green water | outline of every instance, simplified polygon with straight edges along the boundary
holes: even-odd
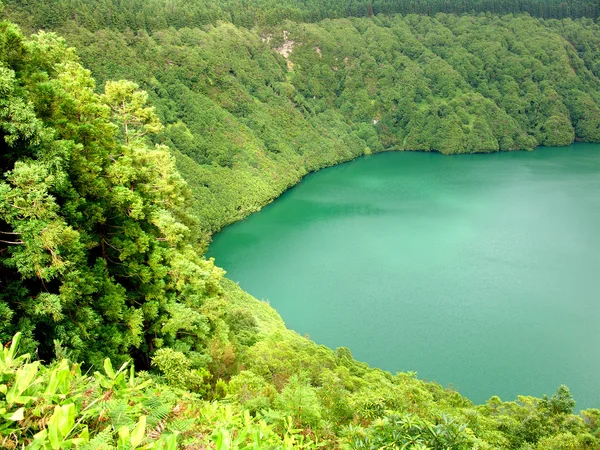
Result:
[[[388,153],[367,157],[313,174],[260,212],[216,235],[209,252],[241,287],[259,299],[268,300],[291,328],[329,347],[348,346],[356,358],[390,371],[416,371],[419,377],[457,388],[463,394],[479,404],[495,394],[508,401],[518,394],[539,396],[554,393],[560,384],[568,384],[580,408],[600,406],[600,145],[581,144],[560,148],[541,148],[536,151],[448,157],[433,153]]]

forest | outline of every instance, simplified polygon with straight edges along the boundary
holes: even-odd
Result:
[[[541,398],[492,399],[478,406],[453,390],[406,373],[391,374],[354,360],[348,348],[327,349],[289,330],[274,310],[243,291],[203,254],[213,233],[261,208],[310,172],[361,156],[384,151],[435,151],[447,154],[526,150],[581,141],[600,142],[600,27],[596,2],[487,1],[331,2],[325,11],[321,2],[101,1],[5,1],[0,31],[0,338],[0,447],[41,449],[230,448],[590,449],[600,447],[600,409],[578,411],[566,385]]]
[[[594,19],[600,16],[600,4],[595,0],[332,0],[325,2],[314,0],[283,0],[276,2],[269,0],[195,0],[191,2],[183,0],[102,0],[91,2],[84,0],[5,0],[6,5],[26,14],[26,19],[31,26],[44,29],[62,26],[69,20],[76,20],[93,32],[106,27],[123,31],[127,29],[153,31],[169,28],[198,27],[223,21],[247,28],[279,24],[286,20],[315,23],[327,19],[357,17],[371,17],[381,14],[413,14],[434,15],[438,13],[465,14],[492,13],[497,15],[527,13],[532,16],[547,19],[580,18],[585,17]]]
[[[217,230],[261,208],[312,171],[366,154],[389,150],[433,150],[446,153],[531,149],[539,145],[567,145],[575,140],[600,142],[600,49],[598,24],[590,19],[541,20],[527,14],[496,16],[491,14],[465,15],[381,15],[371,18],[349,18],[307,23],[289,21],[247,29],[221,20],[203,27],[162,28],[150,33],[144,29],[112,27],[94,30],[85,25],[93,18],[81,7],[74,18],[54,29],[75,48],[85,67],[91,70],[99,89],[109,80],[128,79],[146,91],[165,130],[150,137],[152,142],[168,146],[192,192],[195,213],[205,244]],[[35,17],[22,9],[7,9],[9,16],[33,33]]]

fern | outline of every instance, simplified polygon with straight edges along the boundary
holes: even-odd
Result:
[[[173,405],[169,402],[165,402],[159,397],[150,397],[143,402],[143,407],[147,416],[148,425],[152,427],[163,421],[168,417],[172,410]]]
[[[104,404],[104,409],[109,418],[114,429],[118,429],[124,426],[132,427],[135,423],[138,415],[136,409],[129,405],[125,399],[111,399]]]
[[[111,428],[109,425],[105,428],[92,439],[88,442],[80,446],[78,450],[113,450],[117,448],[112,445],[114,441],[112,434]]]
[[[167,426],[167,430],[170,432],[180,432],[182,433],[190,430],[194,423],[194,419],[189,418],[187,419],[177,419],[171,422]]]

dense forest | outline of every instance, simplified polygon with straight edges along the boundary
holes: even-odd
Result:
[[[574,411],[575,403],[564,385],[548,398],[492,399],[478,406],[453,391],[405,372],[393,375],[355,361],[347,348],[328,349],[288,330],[274,310],[240,290],[203,252],[211,234],[257,210],[312,171],[363,155],[388,150],[417,150],[450,153],[505,151],[600,140],[600,27],[590,18],[541,20],[528,9],[543,2],[518,2],[525,14],[494,15],[489,12],[513,12],[514,2],[407,2],[331,4],[329,13],[316,3],[195,2],[180,2],[88,2],[6,1],[5,20],[0,23],[0,338],[0,447],[5,448],[158,448],[231,448],[592,449],[600,446],[600,410]],[[550,17],[589,15],[596,2],[544,2],[536,15]],[[457,12],[487,11],[476,15],[437,14],[453,5]]]
[[[5,0],[6,5],[25,13],[23,17],[34,28],[55,28],[63,25],[70,20],[76,20],[93,32],[106,27],[123,31],[127,29],[153,31],[168,28],[198,27],[224,20],[243,27],[275,25],[287,20],[298,22],[317,22],[325,19],[355,17],[372,17],[379,14],[415,14],[434,15],[438,13],[465,14],[492,13],[497,15],[527,13],[534,17],[559,19],[588,17],[594,19],[600,16],[600,4],[595,0],[372,0],[330,0],[326,2],[315,0],[281,0],[277,2],[270,0],[193,0],[99,0],[92,3],[85,0]]]
[[[200,28],[163,28],[150,33],[144,29],[115,26],[99,29],[87,25],[101,9],[67,9],[77,13],[56,28],[77,50],[85,66],[92,71],[100,90],[107,80],[126,79],[134,81],[148,94],[165,129],[152,137],[153,142],[168,145],[176,159],[178,169],[189,184],[204,241],[220,228],[262,207],[309,172],[366,154],[387,150],[434,150],[446,153],[531,149],[539,145],[567,145],[575,140],[600,141],[600,27],[591,19],[542,20],[526,15],[397,15],[329,20],[316,23],[285,22],[248,29],[221,20]],[[12,8],[9,15],[35,32],[35,14]],[[29,6],[42,10],[46,2],[30,1]],[[152,17],[165,17],[157,11]],[[116,10],[122,2],[113,2]]]

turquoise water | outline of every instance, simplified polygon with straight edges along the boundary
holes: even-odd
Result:
[[[539,148],[534,151],[446,157],[435,153],[386,153],[364,158],[310,175],[268,207],[216,235],[208,253],[243,289],[260,299],[268,300],[292,329],[330,347],[348,346],[356,358],[390,371],[416,371],[419,377],[452,386],[478,404],[497,394],[504,400],[515,399],[517,395],[552,395],[560,384],[568,384],[580,408],[600,407],[600,163],[600,145],[578,144],[566,148]]]

